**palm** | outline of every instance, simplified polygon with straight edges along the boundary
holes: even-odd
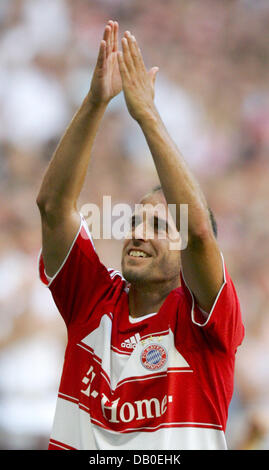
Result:
[[[109,21],[105,29],[103,39],[101,42],[100,47],[99,54],[93,77],[91,85],[91,91],[93,96],[96,101],[108,102],[122,90],[122,82],[117,59],[118,41],[118,22]]]
[[[122,82],[118,64],[117,56],[117,52],[111,52],[107,59],[105,74],[103,78],[103,92],[107,99],[111,99],[119,93],[122,89]]]

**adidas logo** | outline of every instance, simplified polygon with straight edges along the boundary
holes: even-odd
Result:
[[[135,349],[136,345],[139,343],[141,338],[139,333],[138,333],[133,336],[132,336],[128,339],[121,343],[121,346],[124,348],[131,349]]]

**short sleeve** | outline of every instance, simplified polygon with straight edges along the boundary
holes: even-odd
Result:
[[[184,278],[184,273],[180,273],[182,287],[191,311],[191,320],[193,324],[202,329],[208,340],[214,345],[222,350],[234,352],[243,341],[244,333],[244,329],[239,301],[235,287],[226,266],[222,255],[224,280],[213,305],[210,312],[207,314],[200,309],[193,295]]]
[[[80,214],[81,218],[80,227],[62,264],[56,274],[51,279],[46,275],[42,253],[40,252],[38,261],[39,275],[41,281],[50,289],[55,303],[67,326],[68,327],[75,322],[82,323],[88,321],[96,307],[106,295],[112,285],[112,281],[108,271],[100,261],[95,249],[91,235],[84,217]]]

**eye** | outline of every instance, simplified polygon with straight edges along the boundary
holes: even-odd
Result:
[[[141,217],[136,215],[134,215],[133,217],[132,215],[131,222],[131,228],[134,229],[141,223]]]
[[[164,232],[168,230],[168,225],[166,221],[162,219],[158,219],[156,216],[154,219],[154,231],[157,232],[159,231]]]

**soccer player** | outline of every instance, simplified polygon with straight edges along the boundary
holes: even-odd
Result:
[[[37,199],[42,221],[42,251],[39,258],[40,278],[50,290],[67,327],[68,339],[49,449],[226,449],[225,430],[229,405],[233,391],[235,354],[244,334],[238,298],[217,243],[212,218],[202,191],[167,131],[154,104],[154,84],[158,67],[146,70],[140,49],[134,36],[127,30],[121,40],[122,50],[118,51],[118,23],[110,20],[106,26],[89,92],[62,138],[47,169]],[[122,253],[122,274],[105,267],[99,260],[86,221],[75,206],[83,185],[96,132],[108,104],[122,90],[130,114],[141,128],[151,152],[162,186],[144,196],[132,220],[132,236],[125,240]],[[172,250],[170,242],[180,238],[180,204],[188,204],[188,244],[184,250]],[[172,220],[167,210],[168,204],[176,205],[176,212]],[[165,209],[161,215],[155,210],[160,203]]]

